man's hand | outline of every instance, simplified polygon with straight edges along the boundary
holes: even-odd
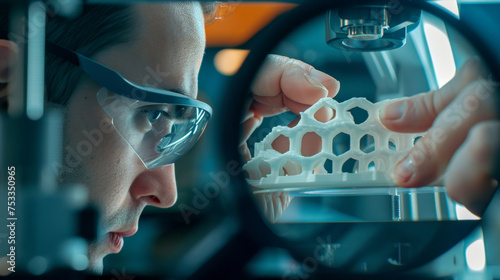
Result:
[[[494,83],[485,79],[485,72],[478,59],[469,59],[453,79],[440,89],[426,93],[420,94],[388,105],[380,111],[380,117],[384,125],[391,130],[401,132],[420,132],[428,130],[426,134],[419,140],[408,154],[395,167],[393,171],[393,178],[396,184],[402,187],[420,187],[431,183],[444,175],[446,189],[448,194],[451,198],[467,207],[472,212],[479,215],[484,211],[496,189],[499,183],[492,178],[493,166],[500,144],[500,122],[497,114],[498,110],[496,101],[498,93]]]
[[[246,141],[252,132],[261,124],[263,117],[275,115],[285,111],[289,110],[297,114],[304,111],[320,99],[326,97],[334,97],[338,92],[340,87],[340,83],[332,77],[322,72],[315,69],[310,65],[300,61],[277,55],[269,55],[263,64],[251,87],[253,98],[249,101],[247,118],[243,121],[244,129],[242,143]],[[326,119],[331,119],[334,111],[323,109],[317,112],[316,117],[321,120]]]
[[[337,80],[305,63],[297,60],[275,55],[269,55],[257,76],[251,88],[254,97],[249,101],[247,118],[243,121],[244,129],[241,148],[242,158],[247,162],[251,157],[245,142],[254,130],[261,124],[263,117],[275,115],[288,110],[298,114],[317,102],[320,98],[333,97],[339,92],[340,84]],[[281,193],[256,195],[257,200],[265,215],[271,222],[275,222],[290,203],[290,198],[287,192],[279,192]],[[303,140],[309,144],[303,146],[302,153],[308,155],[321,148],[321,139],[316,139],[318,135],[311,135]],[[333,118],[334,112],[330,109],[322,108],[315,115],[316,119],[324,121]],[[278,137],[273,143],[273,148],[284,153],[288,148],[288,142],[282,137]],[[298,118],[288,125],[293,126],[297,124]]]

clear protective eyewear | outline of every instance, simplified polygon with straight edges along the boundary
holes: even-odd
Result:
[[[115,71],[93,60],[48,41],[47,42],[47,50],[79,67],[96,82],[103,87],[97,94],[97,101],[110,118],[116,130],[133,149],[148,169],[171,164],[190,150],[201,136],[212,114],[212,108],[207,104],[176,92],[140,86],[129,81]]]

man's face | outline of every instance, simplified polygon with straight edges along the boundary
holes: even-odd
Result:
[[[76,89],[68,105],[64,147],[65,157],[72,156],[77,165],[63,176],[64,183],[82,183],[88,186],[91,201],[97,205],[102,215],[101,230],[106,234],[90,246],[88,251],[91,271],[102,272],[102,259],[106,254],[119,252],[123,244],[123,237],[129,236],[137,232],[139,216],[146,205],[161,207],[170,207],[175,203],[177,196],[174,169],[174,164],[151,170],[147,169],[133,150],[121,137],[116,130],[109,127],[109,118],[99,105],[95,96],[101,87],[90,79],[85,79]],[[135,31],[138,39],[128,43],[117,45],[105,50],[93,58],[99,62],[115,70],[134,83],[153,86],[183,93],[195,98],[197,93],[197,78],[205,46],[204,21],[201,6],[197,3],[174,4],[142,5],[134,8],[137,23]]]

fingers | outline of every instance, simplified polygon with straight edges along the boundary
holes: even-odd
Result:
[[[465,139],[469,131],[476,123],[487,120],[493,119],[497,117],[495,109],[495,92],[493,86],[484,80],[478,80],[468,86],[447,106],[441,112],[425,135],[420,139],[410,151],[395,167],[392,175],[396,184],[403,187],[417,187],[424,186],[438,179],[444,172],[452,156]]]
[[[286,108],[297,114],[301,112],[307,107],[315,103],[320,99],[327,96],[332,97],[338,93],[340,86],[339,82],[332,77],[322,72],[303,62],[280,56],[270,54],[264,63],[251,88],[256,102],[268,106],[268,108]],[[265,116],[270,114],[265,110],[257,110],[257,116]],[[256,106],[257,109],[265,109],[266,107]]]
[[[288,192],[274,192],[269,194],[256,194],[255,196],[258,204],[263,212],[264,216],[266,217],[269,222],[274,223],[281,217],[283,213],[289,205],[292,198],[289,196]]]
[[[469,133],[466,140],[453,157],[450,163],[445,180],[445,184],[449,197],[462,204],[472,212],[479,216],[483,213],[494,193],[498,187],[498,182],[492,179],[493,166],[499,151],[500,141],[500,120],[483,122],[474,126]]]
[[[401,132],[419,132],[427,130],[432,125],[434,120],[441,111],[456,97],[461,93],[464,88],[474,81],[485,75],[485,71],[479,60],[475,58],[467,61],[451,81],[438,90],[413,96],[413,97],[391,103],[380,110],[380,118],[382,123],[390,130]]]
[[[243,164],[251,160],[251,155],[250,151],[246,142],[239,146],[239,152],[241,156],[243,163]]]
[[[256,128],[260,126],[262,122],[262,118],[256,118],[253,116],[253,112],[250,112],[251,116],[247,118],[246,119],[242,124],[243,126],[242,137],[241,135],[240,145],[246,142],[250,136],[255,130]]]
[[[340,85],[338,81],[330,76],[313,68],[312,66],[300,61],[277,55],[269,55],[259,71],[257,76],[252,85],[251,89],[253,93],[253,101],[249,107],[249,112],[253,115],[243,121],[244,129],[242,140],[243,143],[250,135],[261,123],[263,117],[277,114],[289,110],[297,114],[304,111],[314,104],[320,99],[326,97],[333,97],[338,93]],[[327,108],[322,108],[314,115],[317,120],[325,122],[332,119],[334,115],[333,109]],[[284,137],[280,137],[272,144],[277,146],[279,151],[285,152],[290,148]],[[312,141],[313,145],[319,141]],[[291,124],[295,126],[296,122]]]
[[[283,112],[287,110],[288,109],[284,106],[276,107],[261,103],[255,100],[254,100],[251,105],[249,110],[253,112],[254,113],[254,117],[257,118],[261,119],[264,117],[269,116],[276,115]]]

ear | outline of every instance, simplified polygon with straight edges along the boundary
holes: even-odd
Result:
[[[8,40],[0,39],[0,107],[7,107],[7,99],[8,83],[12,78],[17,61],[18,48],[16,44]]]

